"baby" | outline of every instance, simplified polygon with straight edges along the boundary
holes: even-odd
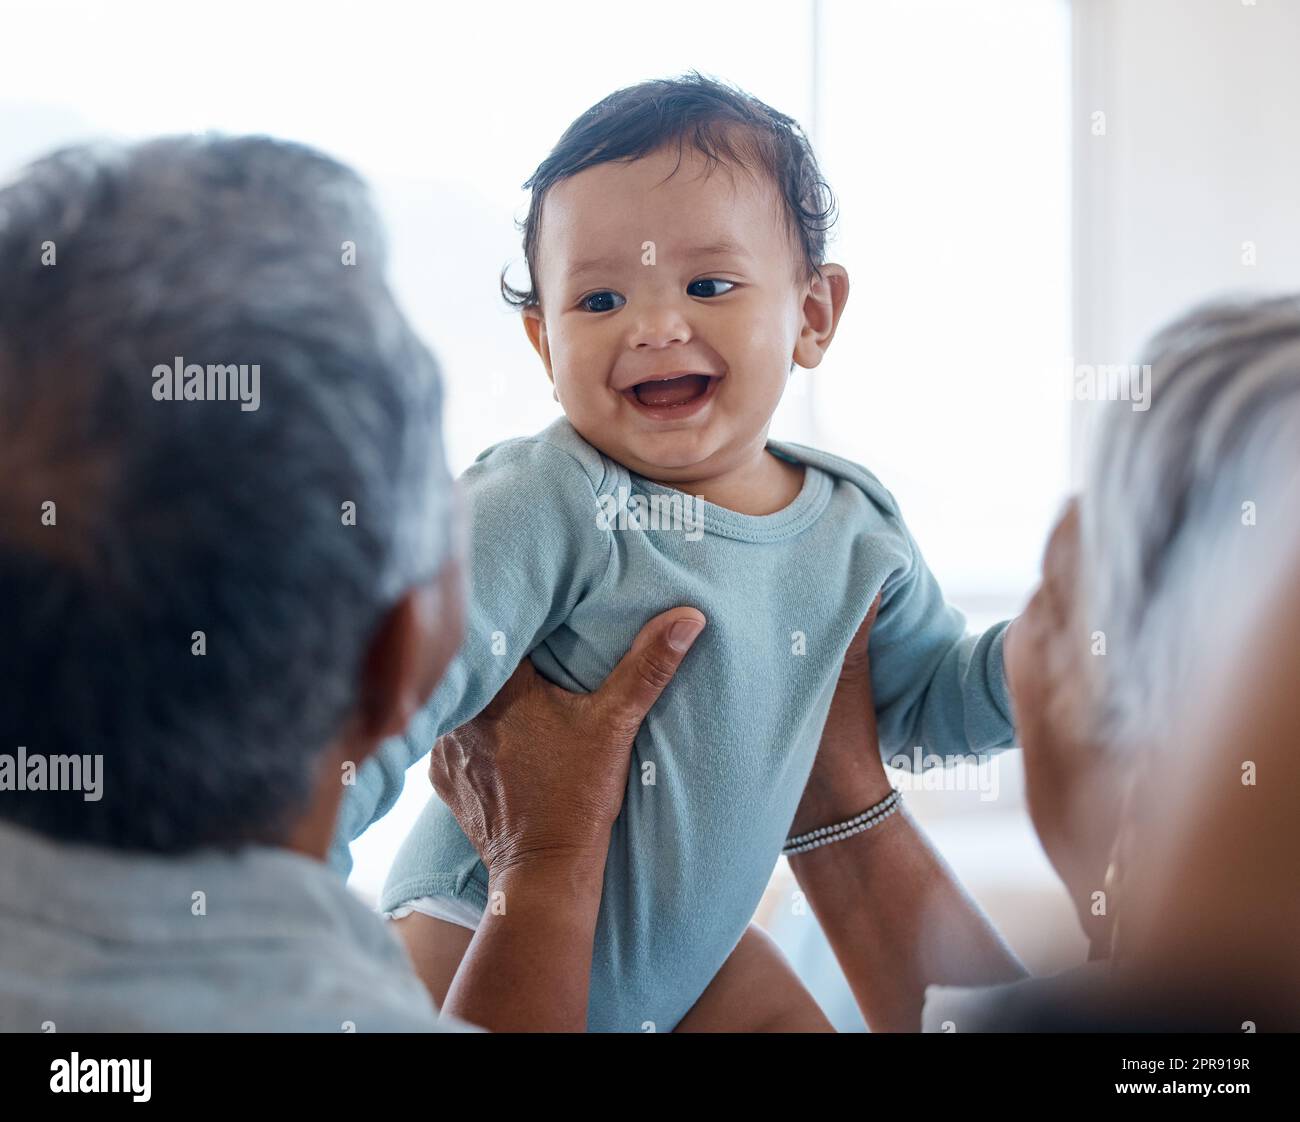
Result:
[[[768,427],[794,366],[817,367],[833,339],[849,290],[845,269],[822,261],[833,204],[810,147],[795,122],[742,92],[693,74],[616,91],[575,120],[534,175],[524,237],[531,289],[502,288],[517,307],[565,415],[535,436],[506,441],[484,452],[460,481],[470,523],[471,590],[465,643],[434,697],[403,738],[384,745],[344,800],[333,860],[347,870],[347,844],[396,801],[406,771],[442,735],[479,714],[525,656],[549,681],[583,692],[600,686],[647,619],[673,606],[696,606],[709,623],[635,739],[623,810],[612,833],[594,946],[588,1027],[608,1031],[672,1030],[694,1009],[710,1027],[753,1028],[735,1010],[735,995],[781,992],[780,960],[748,926],[778,858],[816,752],[846,647],[878,593],[883,597],[869,646],[881,749],[886,755],[918,745],[945,755],[1007,747],[1014,735],[1002,661],[1003,624],[966,638],[963,617],[945,603],[889,493],[865,468],[811,448],[768,440]],[[484,907],[509,904],[488,899],[486,871],[447,808],[433,798],[396,858],[380,904],[390,914],[432,916],[406,933],[413,957],[439,1001]],[[807,1025],[811,1000],[803,992],[767,1028]],[[726,963],[727,999],[710,987]]]

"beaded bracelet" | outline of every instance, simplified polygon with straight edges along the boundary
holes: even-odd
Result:
[[[901,798],[899,791],[895,789],[889,795],[860,814],[843,822],[819,828],[787,839],[782,850],[784,856],[794,855],[853,836],[877,825],[899,809]]]

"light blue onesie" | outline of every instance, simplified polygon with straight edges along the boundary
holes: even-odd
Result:
[[[344,874],[350,866],[347,845],[396,801],[407,769],[429,751],[435,739],[479,714],[526,655],[546,678],[571,691],[591,691],[605,680],[647,619],[683,604],[701,609],[709,622],[636,738],[623,809],[612,832],[594,947],[588,1026],[594,1031],[671,1031],[700,996],[745,931],[770,877],[813,762],[845,649],[878,592],[884,593],[868,649],[884,757],[919,746],[938,754],[980,753],[1007,747],[1013,735],[1002,661],[1003,624],[965,638],[962,614],[947,606],[888,492],[865,468],[808,447],[769,441],[773,453],[806,466],[803,488],[792,504],[775,514],[751,517],[694,499],[675,523],[666,504],[680,493],[635,475],[588,444],[563,417],[536,436],[505,441],[484,452],[461,479],[469,520],[471,590],[465,643],[432,699],[403,737],[387,742],[361,770],[344,801],[331,862]],[[380,903],[385,910],[422,896],[456,896],[486,906],[486,871],[449,811],[434,797],[397,855]],[[620,501],[628,513],[609,517]]]

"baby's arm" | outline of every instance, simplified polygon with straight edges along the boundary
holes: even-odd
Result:
[[[830,1032],[834,1029],[769,935],[751,923],[713,981],[674,1030],[678,1032]],[[413,912],[394,922],[417,972],[438,1007],[442,1007],[456,971],[475,933],[468,928]]]
[[[910,534],[903,528],[911,555],[911,565],[885,583],[879,615],[870,637],[871,680],[876,702],[881,751],[887,761],[897,753],[909,753],[916,747],[942,756],[990,752],[1011,745],[1014,734],[1011,704],[1003,662],[1003,638],[1008,622],[1002,622],[977,635],[966,635],[963,615],[944,601],[943,594]]]

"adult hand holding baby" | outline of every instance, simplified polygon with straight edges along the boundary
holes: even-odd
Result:
[[[881,604],[878,594],[846,651],[831,708],[824,727],[818,753],[789,833],[794,836],[846,818],[888,795],[891,788],[877,746],[875,711],[871,687],[868,651],[870,633]]]
[[[443,1012],[497,1031],[582,1031],[586,1028],[593,942],[611,828],[622,806],[632,744],[645,716],[669,683],[706,622],[697,610],[677,607],[650,620],[602,686],[590,694],[573,694],[543,680],[526,657],[486,709],[474,720],[438,740],[432,752],[429,777],[439,797],[447,804],[488,870],[490,905],[457,969],[442,1005]]]
[[[868,830],[788,858],[790,867],[831,945],[867,1024],[873,1032],[919,1030],[926,985],[1016,980],[1025,973],[1022,966],[904,809]],[[846,820],[879,803],[892,789],[880,755],[868,654],[869,636],[880,605],[879,595],[848,646],[816,758],[789,833],[795,835]]]
[[[491,875],[550,858],[589,858],[603,868],[610,830],[622,806],[632,745],[645,716],[671,680],[706,621],[695,609],[677,608],[650,619],[603,685],[591,694],[572,693],[545,681],[526,657],[479,717],[437,740],[431,755],[430,779],[439,797],[449,806]],[[563,752],[531,750],[559,744],[570,746]]]

